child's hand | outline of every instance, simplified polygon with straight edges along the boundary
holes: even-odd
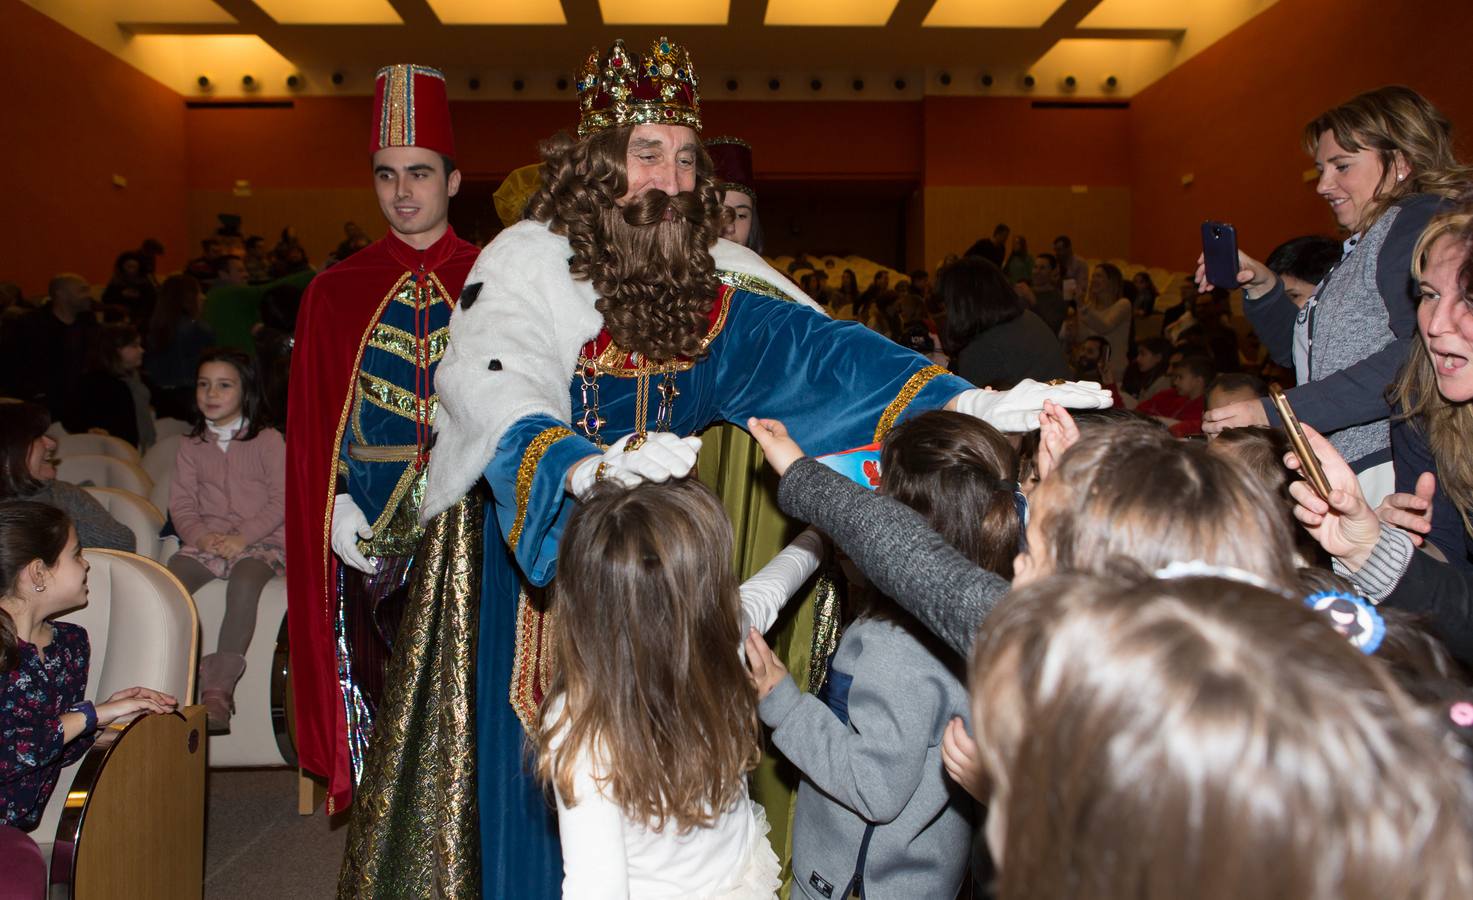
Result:
[[[217,539],[215,553],[227,559],[233,559],[241,554],[247,544],[241,535],[224,535]]]
[[[223,535],[213,532],[208,532],[201,536],[197,544],[198,548],[206,552],[214,554],[218,554],[217,547],[219,542]]]
[[[115,693],[105,702],[94,707],[99,727],[108,725],[120,719],[130,718],[138,714],[161,713],[170,712],[177,708],[176,699],[170,695],[140,687],[133,687]]]
[[[980,802],[986,803],[989,799],[986,787],[986,776],[981,761],[980,751],[974,739],[967,733],[963,721],[955,716],[948,724],[944,732],[941,748],[942,761],[947,774],[970,795]]]
[[[786,669],[773,653],[771,649],[756,628],[750,628],[746,640],[747,663],[752,681],[757,691],[759,701],[765,698],[788,674]]]
[[[804,455],[803,449],[791,439],[785,426],[780,420],[760,419],[754,417],[747,420],[748,431],[757,440],[769,464],[779,476],[783,475],[792,463]]]
[[[1066,408],[1049,400],[1045,400],[1039,419],[1040,437],[1036,465],[1039,481],[1046,479],[1056,466],[1065,451],[1079,439],[1079,433],[1077,425]]]

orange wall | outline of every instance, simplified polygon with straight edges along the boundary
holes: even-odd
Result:
[[[1128,185],[1130,172],[1128,148],[1129,110],[1118,108],[1034,108],[1027,98],[964,98],[928,97],[924,99],[925,182],[926,186],[999,185],[1047,186],[1070,185]]]
[[[1434,101],[1454,122],[1460,160],[1473,159],[1473,92],[1469,92],[1465,62],[1473,29],[1473,2],[1437,0],[1282,0],[1132,99],[1130,115],[1130,182],[1133,193],[1131,260],[1178,269],[1191,265],[1200,251],[1199,224],[1209,217],[1234,223],[1243,250],[1261,257],[1284,239],[1310,232],[1334,234],[1335,222],[1302,175],[1313,163],[1300,147],[1301,128],[1321,112],[1361,91],[1392,83],[1407,84]],[[1182,175],[1194,174],[1195,183],[1183,188]]]
[[[100,285],[106,281],[117,253],[152,236],[166,245],[165,269],[182,265],[187,251],[184,103],[180,96],[17,0],[0,0],[0,81],[8,85],[6,127],[0,145],[0,170],[7,174],[12,213],[6,216],[0,236],[5,248],[0,280],[16,280],[28,295],[42,294],[51,275],[74,270]],[[113,186],[113,175],[124,176],[127,187]]]

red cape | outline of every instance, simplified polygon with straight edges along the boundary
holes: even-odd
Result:
[[[422,254],[391,234],[316,277],[308,286],[299,311],[289,391],[287,442],[287,492],[288,616],[297,749],[302,768],[328,779],[327,811],[332,815],[351,804],[353,786],[346,737],[346,716],[337,674],[334,630],[337,557],[331,553],[329,532],[339,446],[363,349],[391,291],[405,273],[423,267],[438,278],[453,302],[457,300],[480,250],[449,231]]]

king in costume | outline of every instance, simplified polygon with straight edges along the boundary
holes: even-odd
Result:
[[[432,879],[473,897],[480,881],[474,855],[456,847],[474,841],[475,813],[470,791],[473,750],[469,722],[437,722],[434,716],[464,711],[464,705],[441,701],[446,694],[469,692],[479,587],[482,508],[473,496],[462,497],[422,526],[420,516],[436,404],[432,380],[445,347],[452,309],[478,250],[455,235],[445,220],[445,206],[460,180],[449,163],[455,153],[443,74],[423,66],[395,65],[378,72],[370,150],[390,233],[314,279],[303,299],[298,322],[288,428],[287,516],[290,645],[299,755],[303,768],[328,779],[327,812],[340,812],[354,800],[355,785],[364,780],[351,831],[347,865],[371,883],[382,877],[412,894]],[[397,660],[444,659],[446,679],[417,685],[385,675],[391,644]],[[369,573],[345,563],[333,549],[334,525],[343,526],[350,508],[365,523],[356,549],[368,563]],[[391,817],[412,824],[397,843],[366,844],[358,839],[361,825]],[[417,768],[417,777],[439,780],[410,798],[380,787],[408,781],[400,771],[383,772],[383,759]],[[384,179],[425,179],[424,186],[383,189]],[[394,206],[415,210],[404,224]]]

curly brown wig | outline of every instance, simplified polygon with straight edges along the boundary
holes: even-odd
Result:
[[[527,206],[527,217],[547,223],[553,232],[567,237],[574,252],[569,267],[574,279],[590,281],[599,295],[597,307],[615,344],[655,360],[702,356],[702,340],[708,331],[710,309],[719,289],[710,248],[719,235],[725,210],[712,176],[712,164],[704,149],[698,149],[696,190],[672,196],[653,190],[622,206],[616,202],[628,192],[626,161],[632,125],[599,132],[579,142],[561,133],[542,143],[541,186]]]

